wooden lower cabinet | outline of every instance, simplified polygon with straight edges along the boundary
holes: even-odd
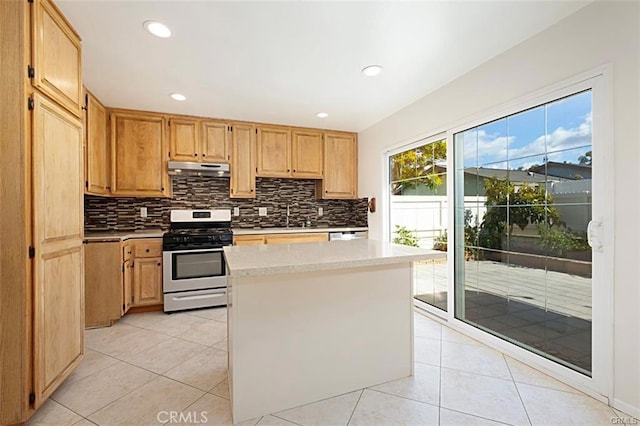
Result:
[[[325,232],[317,232],[313,233],[296,233],[274,234],[260,234],[242,235],[234,236],[233,245],[251,245],[274,244],[291,244],[298,243],[321,242],[328,241],[328,234]]]
[[[129,311],[132,307],[162,304],[162,240],[158,238],[146,238],[144,239],[133,239],[122,242],[118,241],[106,242],[86,242],[85,251],[85,327],[102,327],[111,325]]]
[[[141,306],[161,304],[163,300],[162,285],[162,258],[136,258],[134,262],[133,297],[133,302],[132,306]]]
[[[110,326],[112,322],[120,318],[123,312],[123,289],[122,250],[120,241],[111,242],[88,242],[85,247],[85,328],[95,327]]]

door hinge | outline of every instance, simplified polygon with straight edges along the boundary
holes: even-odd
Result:
[[[29,65],[28,66],[28,78],[34,78],[35,76],[35,69]],[[32,2],[31,0],[30,2]]]
[[[125,270],[125,266],[123,265],[122,265],[122,270],[123,274]]]
[[[124,303],[122,306],[122,307],[123,312],[126,308]]]
[[[29,246],[28,251],[29,258],[32,259],[35,257],[35,248],[33,246]]]
[[[230,130],[232,133],[233,129],[233,126],[230,126]]]
[[[85,181],[85,188],[89,189],[88,188],[88,181]]]
[[[31,392],[29,395],[29,405],[33,405],[34,404],[36,399],[35,394],[36,393]],[[33,0],[29,1],[31,2]]]
[[[87,111],[88,111],[88,104],[89,100],[88,98],[88,94],[85,94],[84,100],[85,100],[84,106],[80,109]]]
[[[35,107],[33,98],[28,98],[28,103],[27,105],[29,110],[34,110],[34,106]]]
[[[256,127],[255,131],[256,135],[258,134],[258,130]]]

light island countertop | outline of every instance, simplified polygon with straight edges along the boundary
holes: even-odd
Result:
[[[229,246],[224,248],[225,257],[228,267],[228,272],[230,276],[244,277],[303,272],[356,267],[388,264],[446,258],[445,252],[398,245],[383,241],[360,239],[361,240],[333,241],[316,243],[269,245],[239,246]]]

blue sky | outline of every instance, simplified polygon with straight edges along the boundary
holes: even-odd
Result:
[[[587,91],[492,122],[468,130],[462,135],[464,142],[464,167],[478,166],[487,168],[514,169],[520,167],[527,168],[535,164],[543,164],[546,155],[549,161],[578,163],[578,157],[591,149],[592,93]]]

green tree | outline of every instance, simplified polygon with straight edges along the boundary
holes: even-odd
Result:
[[[579,163],[579,164],[584,165],[592,165],[592,150],[588,151],[585,154],[578,157]]]
[[[392,185],[392,193],[395,195],[401,194],[404,190],[422,185],[427,187],[432,190],[443,183],[442,178],[437,172],[436,165],[443,163],[446,159],[446,141],[442,140],[394,155],[390,159],[390,164]]]
[[[560,224],[560,216],[556,209],[548,206],[553,202],[552,196],[545,191],[541,186],[535,186],[525,182],[518,188],[507,180],[502,180],[495,177],[484,179],[485,189],[487,199],[485,203],[487,210],[478,231],[478,239],[481,247],[497,249],[502,249],[502,240],[505,235],[512,233],[514,224],[522,230],[529,224],[545,224],[549,226]]]

